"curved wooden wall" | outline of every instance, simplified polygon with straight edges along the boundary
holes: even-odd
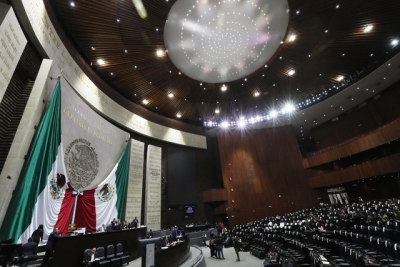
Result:
[[[366,162],[362,164],[347,168],[332,172],[322,175],[316,176],[309,178],[309,183],[312,188],[324,187],[359,180],[376,176],[400,171],[400,153],[398,153],[387,157],[371,161]]]
[[[289,126],[270,129],[250,130],[220,130],[218,137],[219,149],[224,186],[227,196],[227,207],[230,213],[229,222],[230,227],[237,224],[260,219],[270,215],[282,214],[317,205],[319,199],[307,183],[308,171],[303,168],[301,155],[293,129]]]
[[[313,155],[309,157],[302,160],[304,168],[309,168],[320,165],[330,162],[368,150],[398,139],[400,138],[400,117],[394,121],[383,126],[373,131],[363,135],[351,139],[343,143],[322,150],[317,152]]]

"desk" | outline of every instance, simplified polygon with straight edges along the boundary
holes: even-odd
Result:
[[[102,247],[106,248],[110,244],[116,245],[118,243],[122,243],[125,252],[129,254],[131,260],[138,258],[138,239],[143,239],[146,237],[147,227],[112,232],[108,232],[92,234],[76,236],[71,236],[59,238],[57,241],[53,258],[53,267],[82,267],[83,254],[85,250],[95,247]]]
[[[188,238],[185,238],[185,242],[181,242],[174,246],[170,247],[167,249],[158,254],[155,254],[155,266],[160,267],[176,267],[180,265],[188,259],[190,255],[190,247]]]

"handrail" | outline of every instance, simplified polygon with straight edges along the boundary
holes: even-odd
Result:
[[[202,259],[203,255],[202,249],[199,246],[195,245],[190,246],[197,249],[201,252],[200,253],[198,256],[187,262],[180,266],[183,267],[192,267],[194,266]]]

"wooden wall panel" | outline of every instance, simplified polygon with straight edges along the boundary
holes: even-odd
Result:
[[[311,156],[307,158],[303,159],[303,164],[304,168],[309,168],[327,163],[365,151],[382,145],[391,142],[400,138],[400,117],[390,123],[384,125],[368,133],[355,138],[350,139],[343,143],[333,146],[326,148],[315,153]]]
[[[379,99],[376,101],[376,107],[380,115],[387,121],[391,121],[399,117],[400,117],[400,107],[399,103],[400,95],[400,84],[396,84],[394,89],[391,90],[385,94]]]
[[[219,149],[223,179],[228,201],[227,205],[232,213],[229,222],[231,227],[237,224],[260,219],[266,216],[286,213],[304,208],[315,206],[319,200],[307,183],[307,171],[302,168],[301,156],[293,130],[289,125],[272,129],[250,130],[221,130],[218,135]]]
[[[332,172],[322,175],[316,176],[309,178],[309,183],[311,187],[315,188],[341,184],[344,183],[363,179],[386,174],[400,171],[400,154],[396,154],[383,158],[366,162],[362,164]]]
[[[325,148],[335,145],[374,129],[380,126],[376,122],[373,117],[370,113],[370,109],[365,105],[363,108],[356,110],[349,114],[341,116],[339,116],[339,120],[335,121],[331,121],[324,124],[320,126],[313,128],[311,131],[312,136],[316,145],[319,150]]]
[[[203,202],[212,202],[221,201],[225,201],[227,200],[226,191],[223,189],[208,189],[210,190],[203,191],[202,196]]]
[[[365,106],[350,113],[339,116],[339,120],[333,122],[331,121],[325,123],[310,130],[316,145],[319,150],[327,147],[336,145],[354,137],[364,134],[377,128],[400,117],[400,107],[399,103],[400,95],[400,82],[398,82],[391,86],[382,93],[380,98],[375,99],[377,100],[368,99]]]

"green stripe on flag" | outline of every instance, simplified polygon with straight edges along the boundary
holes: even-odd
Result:
[[[118,212],[118,216],[121,220],[121,221],[125,220],[126,201],[127,195],[127,189],[129,173],[130,157],[130,151],[131,141],[129,141],[124,151],[119,160],[118,165],[116,172],[116,185],[117,199],[116,208]]]
[[[23,167],[16,187],[14,191],[3,222],[0,231],[0,240],[14,239],[14,242],[17,242],[19,238],[30,224],[31,222],[37,198],[46,186],[48,176],[56,159],[58,148],[61,142],[61,85],[59,79],[53,93],[48,107],[36,131],[26,160]]]

